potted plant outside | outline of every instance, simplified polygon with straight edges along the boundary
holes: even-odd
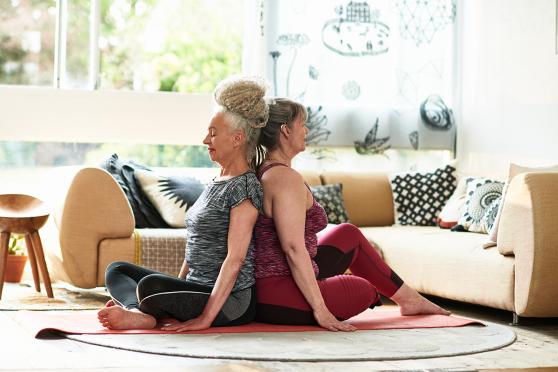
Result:
[[[28,258],[25,254],[24,245],[24,235],[11,234],[8,250],[8,256],[6,265],[4,281],[8,282],[17,283],[21,281],[26,263]]]

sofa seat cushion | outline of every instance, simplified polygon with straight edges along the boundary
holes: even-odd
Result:
[[[482,244],[486,239],[486,235],[467,232],[454,232],[436,227],[416,226],[391,226],[389,227],[366,227],[360,229],[371,243],[376,245],[385,260],[407,284],[423,293],[461,301],[514,311],[514,256],[502,256],[497,249],[483,249]]]

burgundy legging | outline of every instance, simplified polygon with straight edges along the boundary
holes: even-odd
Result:
[[[393,296],[403,283],[401,279],[383,260],[357,227],[351,224],[345,223],[333,228],[318,239],[318,247],[317,254],[314,259],[319,267],[318,285],[327,307],[337,319],[347,319],[379,303],[380,298],[378,292],[387,297]],[[273,277],[256,279],[258,301],[257,312],[257,320],[262,322],[284,324],[316,324],[311,308],[291,276]],[[349,268],[353,275],[341,275]]]

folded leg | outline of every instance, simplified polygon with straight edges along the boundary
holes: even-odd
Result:
[[[257,280],[258,305],[256,319],[262,322],[280,324],[303,325],[316,324],[311,307],[302,294],[292,277],[272,277]],[[378,300],[378,294],[373,286],[365,279],[349,275],[340,275],[317,281],[327,307],[334,316],[342,320],[347,319],[360,313],[368,308]]]
[[[319,278],[323,278],[344,273],[347,269],[351,270],[352,274],[365,279],[375,286],[381,294],[387,297],[392,297],[403,284],[403,280],[388,266],[375,249],[368,241],[359,228],[351,224],[345,223],[334,227],[318,239],[318,251],[315,260],[318,265],[320,272]]]

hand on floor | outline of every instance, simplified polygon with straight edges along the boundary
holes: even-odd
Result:
[[[201,317],[194,318],[177,324],[161,326],[161,330],[168,331],[173,331],[180,332],[198,330],[202,330],[206,329],[210,327],[212,322],[207,320],[208,319]]]
[[[314,316],[319,325],[327,330],[336,332],[339,331],[343,331],[348,332],[357,330],[353,325],[337,320],[329,310],[325,309],[320,311],[314,311]]]

